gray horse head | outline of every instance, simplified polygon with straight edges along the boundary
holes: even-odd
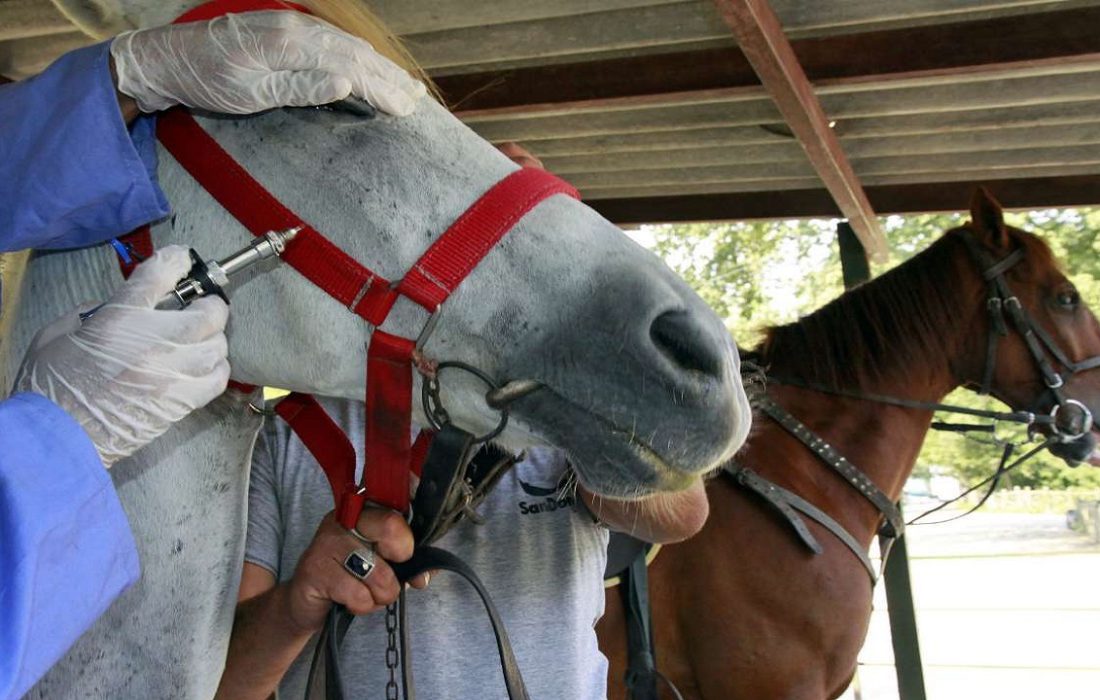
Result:
[[[481,368],[497,381],[535,380],[545,387],[515,402],[502,442],[511,449],[548,443],[568,451],[584,485],[607,496],[627,497],[679,487],[730,457],[746,437],[750,411],[739,378],[737,355],[722,321],[668,268],[585,205],[557,195],[530,212],[456,290],[425,350],[433,359],[462,361]],[[361,263],[392,280],[399,279],[415,260],[479,195],[517,167],[436,103],[424,101],[413,117],[371,119],[314,110],[284,110],[244,119],[203,118],[200,123],[255,177],[281,201]],[[251,278],[234,290],[229,335],[233,376],[244,381],[361,400],[364,390],[364,353],[372,328],[288,267]],[[177,214],[153,229],[157,245],[181,241],[212,257],[242,246],[250,235],[163,152],[158,175]],[[497,414],[484,403],[485,386],[471,376],[441,375],[444,403],[458,426],[483,433],[496,425]],[[104,1],[59,3],[86,25],[95,17],[112,18],[110,26],[164,21],[190,3]],[[423,310],[400,302],[384,330],[415,338],[426,320]]]
[[[462,361],[480,368],[497,381],[534,380],[544,387],[512,404],[512,419],[501,440],[511,448],[548,443],[568,450],[585,485],[609,496],[629,496],[679,485],[730,456],[743,440],[749,417],[732,343],[720,320],[664,265],[587,207],[564,196],[554,196],[527,215],[455,291],[424,351],[433,359]],[[399,279],[429,244],[479,195],[516,167],[437,105],[426,102],[412,117],[372,119],[308,110],[287,110],[245,120],[205,119],[204,126],[283,202],[366,266],[390,279]],[[235,290],[229,338],[234,375],[246,381],[351,398],[363,398],[365,345],[374,329],[285,266],[250,280]],[[160,177],[179,214],[156,229],[158,242],[186,242],[204,251],[225,251],[245,240],[248,235],[163,153]],[[476,433],[492,429],[499,416],[484,403],[485,385],[462,373],[442,373],[443,400],[455,423]],[[414,338],[427,320],[424,312],[411,304],[399,304],[384,330]]]

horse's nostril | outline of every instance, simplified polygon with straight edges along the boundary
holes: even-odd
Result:
[[[721,376],[723,369],[724,349],[691,312],[683,310],[665,311],[653,321],[650,330],[650,337],[655,346],[667,357],[683,370],[699,372],[715,377]]]

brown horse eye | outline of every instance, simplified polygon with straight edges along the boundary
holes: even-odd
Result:
[[[1078,292],[1074,289],[1070,289],[1059,292],[1056,299],[1058,304],[1067,308],[1074,308],[1079,304],[1080,298]]]

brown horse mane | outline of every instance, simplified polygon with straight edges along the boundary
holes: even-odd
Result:
[[[961,312],[959,272],[968,269],[978,271],[960,238],[967,226],[948,231],[924,251],[882,275],[844,293],[821,308],[795,322],[765,329],[765,338],[756,351],[762,364],[778,377],[787,377],[839,389],[866,389],[888,377],[905,379],[911,368],[925,366],[929,363],[949,356],[967,318]],[[1007,228],[1015,245],[1026,248],[1028,262],[1042,266],[1056,264],[1048,246],[1035,236],[1019,229]]]

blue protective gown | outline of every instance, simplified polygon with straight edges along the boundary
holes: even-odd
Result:
[[[47,399],[34,394],[20,394],[0,402],[0,699],[20,698],[120,594],[138,578],[138,555],[129,526],[108,474],[88,436],[68,414]],[[108,43],[69,53],[36,78],[0,86],[0,251],[86,246],[106,240],[168,214],[168,206],[155,180],[154,120],[143,117],[129,131],[122,120],[108,66]]]

